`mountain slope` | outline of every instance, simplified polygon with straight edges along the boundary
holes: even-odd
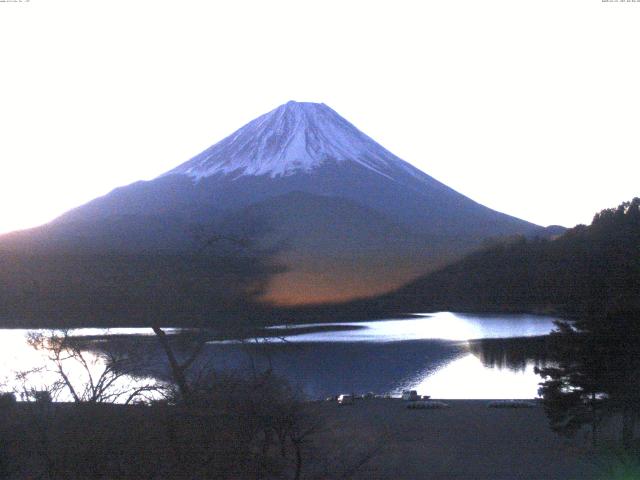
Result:
[[[456,192],[389,152],[323,104],[289,102],[249,123],[192,159],[149,182],[138,182],[115,191],[61,217],[59,222],[89,217],[129,214],[173,214],[188,218],[195,222],[210,220],[213,211],[234,210],[271,197],[294,191],[300,191],[318,195],[344,197],[362,205],[369,206],[423,233],[438,233],[479,237],[506,235],[537,230],[536,225],[489,209]]]
[[[429,269],[444,265],[448,259],[456,258],[458,251],[469,246],[453,240],[444,243],[442,238],[419,234],[376,211],[345,198],[320,196],[302,192],[291,192],[261,201],[234,212],[222,223],[222,230],[240,237],[247,231],[259,224],[265,233],[262,237],[263,248],[277,250],[278,263],[289,265],[289,270],[271,281],[271,292],[279,292],[275,300],[281,303],[298,303],[302,285],[305,301],[344,300],[383,293]]]
[[[259,249],[277,248],[276,261],[288,270],[273,275],[265,298],[277,302],[331,301],[382,293],[436,268],[482,244],[487,238],[545,232],[541,227],[482,206],[431,177],[392,154],[324,104],[290,102],[254,120],[200,154],[155,179],[124,186],[63,215],[46,226],[0,237],[0,250],[36,254],[63,252],[101,253],[106,252],[179,254],[197,251],[204,236],[237,234],[239,225],[250,234]]]

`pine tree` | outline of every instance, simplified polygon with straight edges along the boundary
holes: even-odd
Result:
[[[585,254],[589,257],[581,259],[587,267],[584,271],[584,282],[590,295],[584,301],[583,315],[580,320],[572,322],[559,322],[557,331],[552,334],[555,366],[539,369],[538,373],[546,379],[539,390],[552,427],[556,431],[570,435],[586,424],[591,425],[595,442],[597,438],[597,427],[604,416],[618,414],[622,416],[621,440],[624,447],[628,449],[632,446],[636,420],[640,412],[640,198],[635,198],[630,202],[625,202],[616,208],[604,210],[596,215],[585,237]]]

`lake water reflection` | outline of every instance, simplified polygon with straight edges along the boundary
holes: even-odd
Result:
[[[253,362],[260,368],[272,367],[315,398],[346,392],[369,392],[397,395],[404,389],[415,389],[436,398],[532,398],[536,396],[540,377],[535,374],[533,362],[527,362],[520,368],[484,365],[478,353],[478,346],[470,349],[470,341],[476,339],[528,337],[548,334],[554,327],[554,317],[525,315],[488,315],[442,312],[431,314],[417,314],[408,319],[393,319],[378,321],[329,324],[342,330],[296,334],[296,330],[327,326],[327,324],[312,324],[274,327],[283,338],[257,342],[253,346]],[[210,346],[227,364],[227,368],[246,368],[237,354],[241,348],[227,343],[215,343]]]
[[[472,339],[503,338],[544,335],[552,331],[554,318],[528,315],[478,315],[443,312],[432,314],[418,314],[408,319],[392,319],[367,322],[273,327],[280,337],[243,342],[210,342],[205,348],[202,362],[220,369],[249,372],[269,368],[282,375],[313,399],[348,392],[362,393],[370,391],[381,394],[398,394],[404,389],[414,389],[437,398],[534,398],[540,378],[533,373],[533,364],[527,363],[520,369],[484,365],[475,349],[469,348]],[[26,342],[26,330],[6,330],[0,330],[0,377],[10,386],[15,385],[14,372],[41,365],[47,360],[42,353],[34,351]],[[152,334],[151,329],[78,329],[73,332],[77,335],[118,335],[118,342],[129,336],[133,339]],[[336,331],[320,331],[309,333],[309,327],[328,325],[341,329]],[[142,342],[140,347],[158,352],[158,362],[164,361],[152,342]],[[44,384],[47,378],[39,379]]]

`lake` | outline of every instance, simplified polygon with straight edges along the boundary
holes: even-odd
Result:
[[[547,335],[554,327],[554,318],[545,316],[468,314],[441,312],[430,314],[418,314],[406,319],[391,319],[367,322],[274,326],[268,330],[278,337],[253,339],[242,342],[209,342],[204,349],[200,365],[210,365],[216,368],[248,374],[269,368],[286,378],[310,398],[320,398],[341,393],[366,393],[399,395],[404,389],[415,389],[421,394],[448,399],[518,399],[535,397],[540,379],[533,371],[534,361],[526,361],[516,366],[486,361],[476,340]],[[27,330],[2,329],[0,333],[0,378],[8,388],[20,388],[14,372],[48,365],[44,352],[37,352],[26,343]],[[140,342],[140,338],[152,335],[151,329],[76,329],[74,335],[104,335],[107,343],[110,336],[120,342],[128,338],[155,359],[156,365],[163,364],[163,358],[153,338]],[[31,387],[43,387],[56,376],[50,372],[42,371],[30,377]],[[97,371],[101,366],[101,357],[90,351],[86,353]]]

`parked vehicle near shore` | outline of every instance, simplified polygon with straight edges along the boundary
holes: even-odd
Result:
[[[416,390],[406,390],[402,392],[402,400],[407,401],[416,401],[420,399],[418,395]]]

